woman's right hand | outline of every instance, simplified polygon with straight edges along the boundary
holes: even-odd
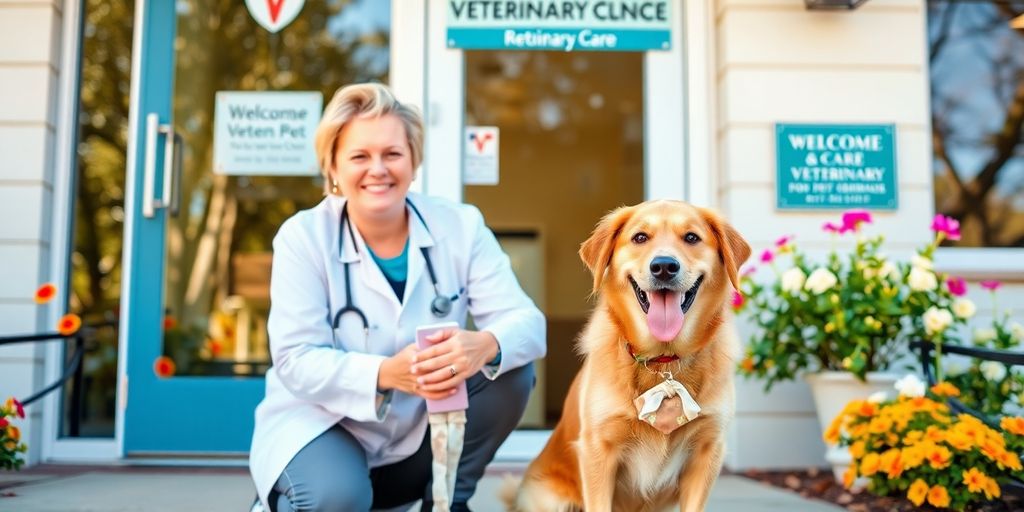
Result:
[[[412,395],[416,395],[429,400],[437,400],[449,397],[455,393],[457,389],[448,389],[436,391],[425,391],[417,384],[417,375],[412,373],[411,368],[418,350],[415,344],[410,344],[398,353],[384,360],[381,365],[378,373],[377,386],[380,390],[394,389]]]

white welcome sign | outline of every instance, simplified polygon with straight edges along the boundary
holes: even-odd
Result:
[[[320,173],[313,144],[322,106],[322,94],[317,91],[220,91],[216,93],[214,128],[214,171],[219,174],[242,175],[314,176]]]
[[[247,7],[252,17],[262,26],[271,33],[275,33],[282,29],[297,17],[303,6],[305,0],[246,0]]]

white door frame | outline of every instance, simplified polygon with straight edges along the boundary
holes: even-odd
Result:
[[[644,153],[645,199],[667,198],[685,200],[703,206],[716,206],[717,196],[714,191],[717,182],[713,149],[716,139],[714,128],[714,14],[707,2],[672,0],[672,23],[671,50],[645,52],[644,59]],[[403,17],[410,11],[425,11],[425,27],[408,27],[409,20],[398,20],[393,12],[393,28],[406,23],[406,33],[392,33],[392,85],[400,98],[419,98],[424,112],[427,132],[423,170],[415,185],[417,190],[458,201],[462,199],[461,158],[464,144],[465,68],[463,51],[448,49],[446,37],[447,3],[426,1],[403,5]],[[496,456],[498,462],[517,461],[538,454],[551,431],[513,431]],[[400,61],[395,51],[405,52],[406,57],[419,59],[414,63]],[[425,48],[425,55],[415,55],[415,50]]]

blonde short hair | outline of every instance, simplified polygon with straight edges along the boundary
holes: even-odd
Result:
[[[422,115],[416,107],[400,103],[388,87],[377,83],[364,83],[345,86],[338,90],[326,107],[316,131],[314,144],[322,174],[325,179],[325,192],[330,192],[331,186],[329,171],[332,167],[340,133],[347,124],[355,119],[380,117],[386,115],[396,115],[404,127],[410,150],[413,169],[417,169],[422,160],[424,132]]]

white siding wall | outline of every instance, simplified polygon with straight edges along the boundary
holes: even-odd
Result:
[[[15,1],[0,1],[0,220],[0,335],[25,334],[53,329],[46,309],[33,303],[33,294],[38,285],[50,279],[51,216],[54,182],[54,146],[56,126],[56,94],[59,75],[61,5],[56,0]],[[0,348],[0,401],[12,395],[23,398],[43,386],[43,347],[32,343]],[[22,426],[23,435],[30,448],[29,463],[38,462],[42,440],[41,402],[27,409],[29,418]]]
[[[930,169],[926,11],[923,0],[871,0],[854,12],[806,11],[803,0],[719,0],[716,5],[718,126],[717,145],[721,176],[717,199],[721,208],[758,254],[782,234],[796,234],[803,248],[827,249],[828,237],[819,229],[824,221],[838,218],[838,212],[780,212],[775,209],[775,171],[774,122],[837,123],[895,123],[897,130],[899,210],[876,216],[877,225],[886,233],[889,254],[910,251],[929,240],[928,228],[933,210]],[[737,384],[737,418],[731,435],[727,463],[730,468],[823,466],[824,447],[807,386],[802,382],[781,384],[765,395],[761,382],[740,379]]]

